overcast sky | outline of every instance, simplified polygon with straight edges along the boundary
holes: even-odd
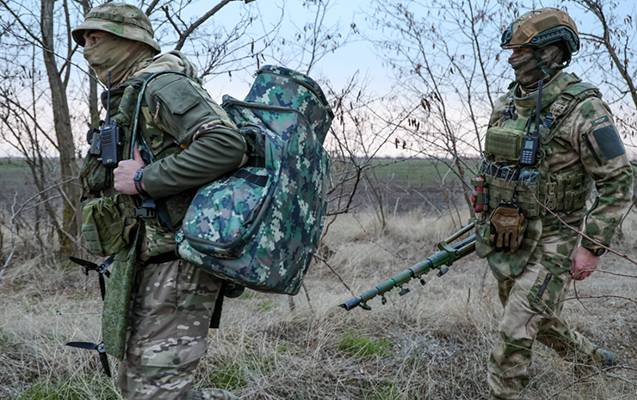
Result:
[[[358,70],[362,76],[366,76],[379,92],[389,90],[391,86],[389,80],[390,74],[373,46],[361,36],[353,36],[351,41],[320,61],[313,75],[318,78],[328,78],[337,85]],[[221,11],[214,21],[228,28],[232,27],[238,19],[243,7],[253,7],[260,18],[259,24],[255,25],[255,35],[259,29],[267,29],[279,21],[283,7],[284,17],[280,32],[285,37],[291,38],[294,32],[303,27],[304,24],[312,22],[313,16],[303,5],[303,0],[257,0],[246,5],[241,2],[231,4]],[[346,33],[350,24],[355,23],[364,36],[373,37],[374,33],[365,19],[371,11],[372,0],[330,0],[330,8],[326,18],[326,26],[340,26]],[[215,97],[223,93],[234,93],[238,96],[247,91],[253,71],[246,71],[231,78],[213,79],[209,88]],[[569,12],[578,23],[581,31],[594,31],[594,19],[584,13],[579,7],[569,4]],[[618,0],[619,9],[629,15],[636,16],[632,19],[637,22],[637,2],[632,0]],[[528,1],[522,2],[527,8],[537,8],[545,6],[559,6],[564,4],[561,0],[555,1]],[[202,11],[209,6],[209,1],[200,1],[198,5]],[[573,68],[577,70],[577,60],[575,56]],[[288,66],[294,68],[294,62],[290,62]],[[502,57],[503,66],[507,57]],[[501,38],[493,37],[496,42]],[[585,74],[590,71],[579,71]],[[266,62],[276,62],[267,59]],[[422,5],[428,1],[421,1]]]
[[[346,79],[356,72],[373,92],[378,96],[397,92],[395,78],[379,51],[368,39],[378,39],[380,33],[375,31],[371,23],[367,21],[373,11],[374,0],[329,0],[330,7],[323,23],[329,29],[339,27],[342,33],[351,35],[346,44],[324,57],[311,72],[311,76],[321,82],[329,81],[334,88],[342,87]],[[247,12],[256,18],[248,33],[252,37],[257,37],[270,30],[281,21],[278,39],[284,38],[287,42],[282,51],[272,47],[264,52],[266,64],[280,64],[295,69],[307,61],[301,57],[294,57],[293,51],[287,53],[284,62],[277,58],[281,52],[296,47],[294,34],[313,21],[315,15],[305,7],[303,0],[258,0],[245,4],[241,1],[232,2],[206,23],[211,27],[221,27],[230,31]],[[241,99],[247,94],[257,65],[252,64],[243,71],[234,72],[231,77],[226,74],[213,77],[206,81],[206,86],[215,100],[220,101],[223,93]],[[597,31],[594,20],[575,5],[569,4],[569,12],[578,23],[581,31]],[[191,6],[185,19],[194,19],[209,9],[218,0],[198,0]],[[600,71],[584,70],[576,55],[571,69],[587,80],[599,85]],[[633,16],[633,25],[637,22],[637,1],[618,0],[618,12]],[[528,8],[562,5],[562,0],[525,2],[521,2]],[[435,10],[430,16],[416,15],[416,19],[438,25],[442,23],[443,15],[436,15]],[[509,52],[503,52],[498,63],[507,79],[513,76],[505,62]],[[72,105],[76,110],[84,104],[84,95],[78,92]],[[162,12],[155,12],[153,21],[155,25],[166,23]],[[87,64],[78,53],[74,61],[85,70]],[[11,154],[10,149],[0,143],[0,155]],[[172,44],[160,39],[164,51],[170,50]],[[191,57],[196,49],[186,46],[183,51]],[[493,41],[499,42],[501,32],[493,32]],[[86,80],[84,73],[77,71],[76,77]],[[351,24],[356,24],[358,34],[353,33]],[[498,0],[490,0],[491,7],[496,6]],[[420,0],[420,4],[432,4],[426,0]],[[633,49],[637,48],[634,42],[629,44]]]

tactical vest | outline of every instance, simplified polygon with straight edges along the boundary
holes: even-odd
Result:
[[[577,77],[574,82],[567,86],[552,103],[543,105],[540,130],[540,147],[538,151],[538,161],[535,167],[519,167],[519,160],[522,149],[524,136],[534,122],[535,116],[533,112],[526,116],[517,114],[514,108],[512,91],[509,95],[509,102],[495,122],[487,131],[485,142],[485,156],[480,165],[480,175],[484,176],[488,192],[488,209],[492,210],[502,203],[513,203],[520,207],[526,218],[540,218],[547,213],[546,207],[555,212],[571,212],[584,208],[590,189],[590,181],[580,168],[571,168],[557,172],[549,171],[546,161],[553,146],[570,146],[560,143],[556,136],[563,122],[579,103],[591,96],[601,97],[599,91],[592,85],[582,82]]]
[[[145,75],[128,80],[118,87],[110,90],[110,103],[107,104],[107,92],[102,92],[101,101],[104,108],[111,111],[111,119],[117,122],[120,127],[122,135],[121,139],[122,143],[120,159],[126,159],[130,153],[132,138],[132,124],[135,113],[140,90],[149,75]],[[112,176],[109,170],[101,165],[99,158],[101,154],[100,149],[99,132],[95,129],[88,131],[87,142],[91,145],[80,174],[82,186],[82,199],[114,195]],[[182,150],[173,141],[151,123],[151,119],[147,104],[142,102],[140,111],[142,120],[139,126],[141,137],[151,150],[155,159],[161,159]]]

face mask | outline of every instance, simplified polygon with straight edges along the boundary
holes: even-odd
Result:
[[[545,67],[543,71],[540,67],[537,59],[531,51],[515,53],[509,57],[508,62],[514,70],[516,81],[526,90],[532,90],[537,86],[537,82],[542,79],[546,81],[553,77],[558,70],[562,67],[561,62],[563,57],[563,53],[560,47],[556,46],[549,46],[540,50],[539,49],[540,57]]]
[[[104,84],[108,84],[109,79],[108,75],[111,74],[111,84],[115,85],[122,82],[134,71],[136,66],[141,62],[152,57],[153,53],[149,47],[142,43],[120,38],[113,35],[105,35],[93,45],[84,47],[84,57],[95,72],[99,80]]]

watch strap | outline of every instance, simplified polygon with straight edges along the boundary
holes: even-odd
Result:
[[[138,193],[144,197],[150,197],[148,193],[143,189],[142,185],[143,173],[144,168],[142,167],[142,168],[138,169],[135,174],[133,179],[135,187]]]

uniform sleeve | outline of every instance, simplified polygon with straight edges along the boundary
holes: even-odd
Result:
[[[247,150],[245,140],[223,109],[212,101],[205,91],[185,77],[174,75],[166,75],[160,77],[150,85],[146,94],[146,100],[155,125],[172,136],[176,143],[181,146],[184,150],[147,165],[144,169],[143,185],[150,196],[154,198],[166,197],[209,182],[239,167]]]
[[[574,147],[579,150],[580,160],[586,172],[593,180],[597,193],[597,197],[588,212],[584,227],[584,234],[607,247],[610,243],[621,219],[630,206],[633,196],[633,174],[631,165],[628,159],[620,136],[613,122],[612,115],[606,104],[600,98],[589,98],[580,104],[574,111],[572,138]],[[602,246],[584,237],[581,246],[594,251]]]

